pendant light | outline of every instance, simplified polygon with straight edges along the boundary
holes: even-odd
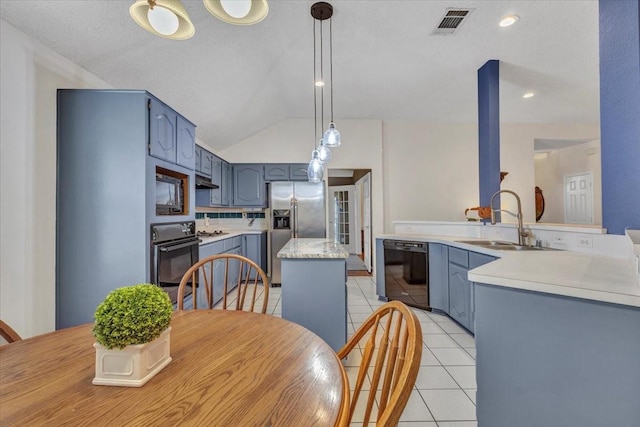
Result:
[[[333,73],[332,40],[332,21],[330,18],[329,22],[329,53],[330,75],[330,89],[331,117],[329,125],[323,136],[324,144],[328,147],[337,147],[341,145],[341,137],[340,132],[336,129],[334,121],[333,110]],[[332,17],[330,13],[329,18]]]
[[[332,157],[330,146],[325,138],[320,139],[318,145],[315,144],[317,140],[318,122],[318,90],[320,94],[319,100],[320,104],[320,131],[321,133],[324,120],[324,89],[325,85],[324,78],[323,43],[323,21],[331,18],[333,12],[333,8],[329,3],[323,2],[319,2],[311,5],[311,14],[314,19],[313,26],[314,58],[314,148],[308,170],[308,177],[310,182],[320,182],[322,179],[324,166]],[[320,34],[319,49],[317,49],[316,28],[316,20],[321,24],[319,30]],[[318,69],[320,77],[318,80]],[[336,139],[332,137],[332,142]]]
[[[252,25],[261,21],[267,16],[269,8],[266,0],[203,0],[205,7],[212,15],[226,23],[237,25]]]
[[[130,15],[137,24],[146,30],[155,35],[165,38],[176,40],[184,40],[193,36],[195,32],[195,28],[182,4],[177,0],[137,0],[129,9]]]

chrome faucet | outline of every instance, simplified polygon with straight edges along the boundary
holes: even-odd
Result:
[[[492,195],[490,200],[491,218],[491,224],[496,225],[495,212],[505,212],[517,218],[518,224],[517,229],[518,231],[519,245],[525,246],[525,240],[528,234],[524,229],[523,222],[523,218],[521,206],[521,201],[518,195],[514,192],[510,190],[499,190]],[[507,210],[501,209],[493,209],[493,202],[495,197],[501,193],[507,193],[511,194],[516,198],[517,204],[517,214]]]

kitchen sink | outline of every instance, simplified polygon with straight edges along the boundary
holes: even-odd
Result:
[[[515,245],[515,243],[502,241],[484,240],[472,240],[468,241],[457,241],[458,243],[462,243],[481,246],[491,246],[489,247],[498,246]]]
[[[470,241],[457,241],[458,243],[462,243],[497,250],[520,251],[529,251],[552,250],[556,249],[542,247],[528,246],[519,245],[515,243],[509,242],[500,241],[482,240],[472,240]]]

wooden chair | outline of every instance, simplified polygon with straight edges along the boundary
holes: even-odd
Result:
[[[0,320],[0,336],[5,339],[8,343],[13,343],[13,342],[21,340],[21,339],[20,335],[7,324],[4,321]]]
[[[398,301],[391,301],[378,308],[360,327],[337,354],[340,359],[350,356],[361,357],[355,388],[352,384],[352,392],[347,416],[341,415],[340,425],[347,426],[361,423],[352,420],[357,405],[364,410],[363,426],[373,425],[387,427],[396,426],[408,401],[416,380],[420,365],[422,350],[422,334],[420,324],[415,314],[405,305]],[[378,401],[377,420],[371,420],[375,415],[373,411],[376,400]],[[366,378],[370,381],[369,390],[363,390]]]
[[[216,308],[249,311],[254,312],[254,308],[265,315],[267,309],[269,289],[268,278],[262,269],[253,261],[245,257],[234,254],[222,254],[210,256],[195,263],[184,275],[179,285],[177,299],[177,310],[183,310],[185,306],[185,295],[189,286],[191,290],[191,308],[196,309],[205,307],[209,309]],[[197,283],[197,288],[193,285]]]

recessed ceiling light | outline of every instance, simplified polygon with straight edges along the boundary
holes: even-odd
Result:
[[[519,19],[520,18],[516,15],[509,15],[505,16],[500,20],[499,25],[502,27],[507,27],[512,25],[516,23]]]
[[[534,96],[534,92],[528,92],[524,93],[522,97],[526,99],[528,98],[532,98]]]

